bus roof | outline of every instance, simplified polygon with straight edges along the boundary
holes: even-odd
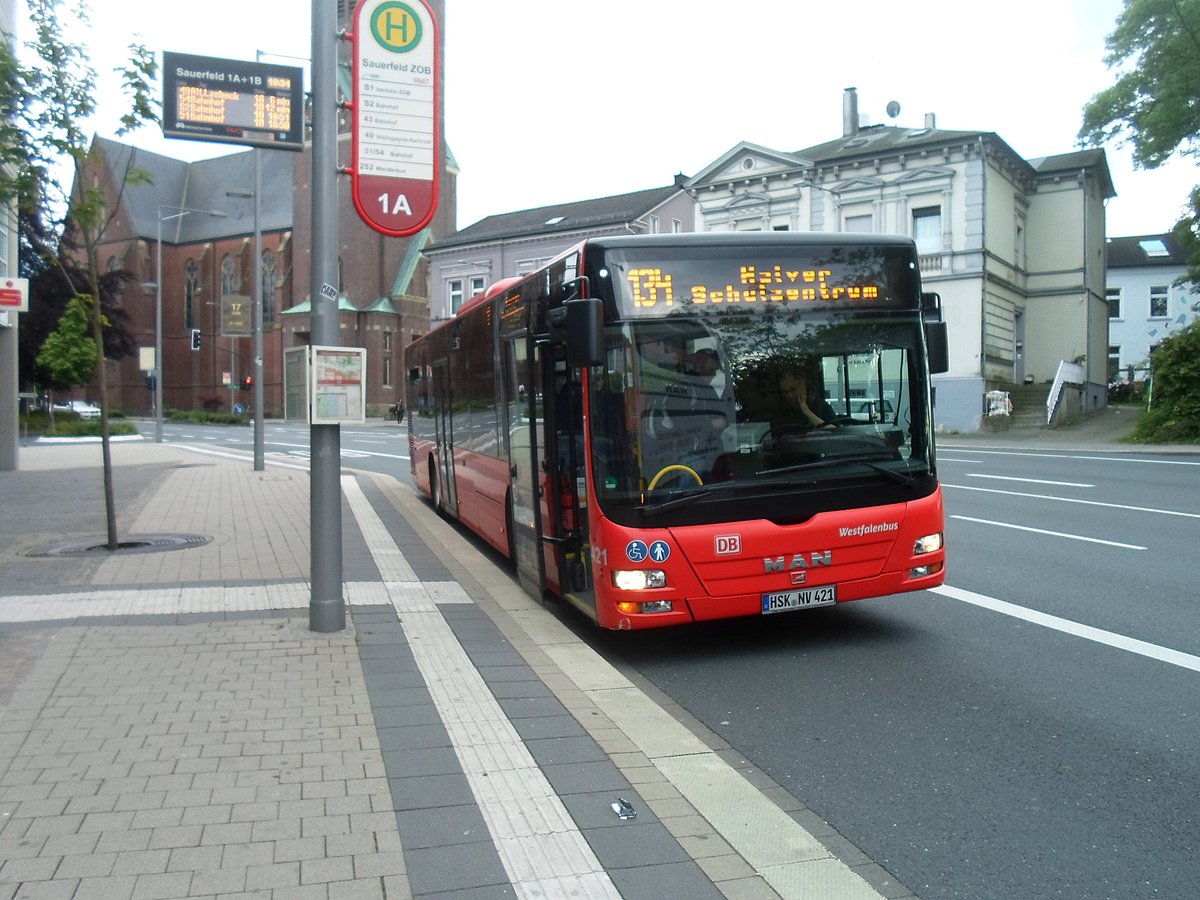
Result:
[[[777,246],[816,246],[834,243],[843,245],[898,246],[915,246],[913,239],[906,235],[851,232],[756,232],[693,232],[641,235],[617,235],[596,237],[585,241],[585,246],[616,249],[651,245],[668,246],[701,246],[717,244],[726,245],[736,243],[757,244]]]

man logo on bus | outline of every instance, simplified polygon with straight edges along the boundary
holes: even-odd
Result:
[[[781,572],[793,570],[832,565],[832,552],[828,550],[811,552],[807,558],[801,553],[794,554],[789,562],[784,556],[772,558],[764,558],[764,569],[765,573]]]

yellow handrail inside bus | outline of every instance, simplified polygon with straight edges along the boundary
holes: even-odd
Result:
[[[661,478],[665,475],[675,471],[685,472],[690,475],[696,480],[697,484],[702,486],[703,482],[701,476],[693,469],[683,464],[672,464],[663,468],[656,474],[648,485],[647,490],[653,490]]]

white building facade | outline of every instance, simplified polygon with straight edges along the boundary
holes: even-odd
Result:
[[[907,234],[918,242],[924,289],[940,293],[950,338],[951,372],[935,377],[938,429],[971,432],[981,429],[986,392],[1026,381],[1053,383],[1066,362],[1074,380],[1068,391],[1077,410],[1095,409],[1106,402],[1108,336],[1105,294],[1105,201],[1114,194],[1103,150],[1090,150],[1026,161],[992,132],[941,131],[930,114],[921,128],[858,125],[857,94],[849,88],[844,98],[843,135],[839,139],[794,152],[783,152],[742,142],[686,182],[699,207],[697,231],[760,230],[849,231]]]
[[[1200,292],[1184,279],[1187,272],[1186,254],[1170,234],[1112,238],[1108,243],[1108,269],[1107,292],[1109,322],[1108,373],[1109,381],[1127,380],[1140,381],[1145,380],[1151,355],[1163,339],[1188,326],[1200,316]]]
[[[424,251],[430,262],[429,309],[431,327],[454,316],[465,302],[499,280],[528,274],[582,240],[610,234],[691,232],[695,230],[695,204],[683,188],[684,176],[677,176],[673,185],[625,194],[567,203],[490,216],[449,237],[440,240]]]

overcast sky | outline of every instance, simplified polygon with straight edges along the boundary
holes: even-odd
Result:
[[[989,6],[950,0],[860,0],[851,4],[742,0],[735,3],[681,4],[672,0],[446,0],[444,81],[447,141],[459,165],[458,222],[462,228],[488,215],[669,185],[677,172],[691,176],[743,140],[786,152],[840,137],[843,88],[857,87],[860,112],[871,122],[920,127],[929,112],[943,129],[995,132],[1025,159],[1073,151],[1084,103],[1115,78],[1104,64],[1105,42],[1123,6],[1122,0],[1015,0]],[[93,19],[84,39],[102,84],[97,132],[113,137],[121,111],[113,71],[134,34],[150,49],[250,60],[261,50],[274,62],[297,65],[311,54],[311,0],[215,0],[184,4],[174,0],[90,0]],[[1189,161],[1177,160],[1153,172],[1134,170],[1127,148],[1106,147],[1117,194],[1108,207],[1109,236],[1157,233],[1171,228],[1199,175]],[[156,152],[189,160],[230,152],[227,146],[164,138],[147,129],[124,139]],[[884,111],[891,100],[901,105],[895,120]]]

